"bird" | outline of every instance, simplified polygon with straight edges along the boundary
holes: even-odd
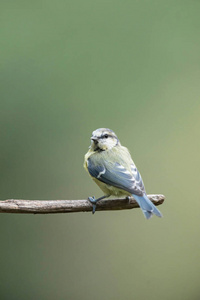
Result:
[[[112,196],[133,196],[140,207],[146,219],[150,219],[154,215],[162,217],[161,213],[149,199],[147,196],[142,178],[137,168],[132,159],[129,151],[126,147],[122,146],[116,134],[110,128],[99,128],[92,132],[91,140],[91,144],[88,151],[85,155],[84,160],[84,167],[94,181],[100,188],[104,192],[103,196],[97,199],[94,197],[88,197],[88,199],[93,205],[93,215],[95,212],[97,202],[105,198]]]

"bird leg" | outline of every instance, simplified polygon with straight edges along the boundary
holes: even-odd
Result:
[[[108,198],[109,196],[110,195],[105,195],[97,199],[93,196],[94,197],[88,197],[88,199],[93,206],[92,214],[93,213],[94,214],[96,210],[96,203],[101,200],[105,198]]]

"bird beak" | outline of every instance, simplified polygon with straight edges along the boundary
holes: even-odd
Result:
[[[97,137],[92,136],[91,138],[91,142],[92,140],[96,145],[98,142],[98,141]]]

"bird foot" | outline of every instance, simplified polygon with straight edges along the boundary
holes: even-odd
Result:
[[[94,196],[92,197],[88,197],[88,199],[93,206],[92,213],[93,215],[95,213],[96,209],[96,204],[98,200],[98,198],[97,200]]]
[[[96,203],[101,200],[105,198],[108,198],[109,196],[110,195],[105,195],[97,199],[93,196],[94,197],[88,197],[88,200],[93,204],[93,208],[92,213],[94,214],[96,210]]]

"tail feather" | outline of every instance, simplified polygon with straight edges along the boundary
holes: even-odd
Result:
[[[133,194],[134,199],[135,199],[142,210],[146,218],[146,219],[150,219],[153,215],[154,214],[159,217],[162,217],[162,215],[161,213],[156,207],[148,198],[146,194],[145,194],[142,196],[135,195]]]

